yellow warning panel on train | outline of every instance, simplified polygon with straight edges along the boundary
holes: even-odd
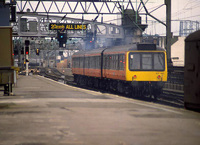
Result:
[[[60,31],[69,30],[86,30],[87,28],[87,24],[73,24],[59,23],[50,23],[49,26],[49,30],[62,30]]]

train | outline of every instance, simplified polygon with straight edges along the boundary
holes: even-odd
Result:
[[[197,31],[189,35],[185,40],[185,58],[184,77],[184,105],[186,109],[197,110],[199,110],[200,112],[200,30]]]
[[[136,43],[127,45],[115,46],[107,48],[103,48],[95,49],[87,51],[80,51],[76,53],[72,56],[72,72],[74,76],[74,81],[79,85],[94,87],[107,90],[114,91],[124,94],[130,95],[134,97],[150,96],[151,98],[156,99],[158,95],[162,93],[162,89],[164,84],[167,80],[167,61],[166,50],[154,44],[140,43]]]

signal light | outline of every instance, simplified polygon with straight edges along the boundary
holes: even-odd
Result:
[[[58,41],[62,41],[66,43],[67,39],[67,33],[63,33],[58,31],[57,35]]]
[[[25,54],[28,55],[29,55],[29,47],[27,45],[25,48]]]
[[[36,55],[39,55],[40,51],[37,47],[36,51]]]
[[[58,31],[57,34],[57,38],[59,42],[59,47],[65,48],[66,47],[67,37],[67,33],[63,33]]]
[[[92,41],[89,42],[92,43]]]

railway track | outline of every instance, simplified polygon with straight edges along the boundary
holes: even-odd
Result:
[[[183,91],[178,91],[170,89],[163,89],[163,93],[159,96],[158,96],[156,100],[151,99],[153,98],[148,97],[144,97],[140,98],[134,97],[135,100],[136,99],[137,99],[145,101],[153,102],[159,104],[161,104],[173,107],[180,108],[184,108],[184,103],[183,98],[184,94]],[[68,76],[63,74],[56,69],[54,68],[42,68],[40,72],[40,75],[54,80],[60,82],[73,86],[79,87],[73,80],[73,76]],[[83,88],[97,91],[109,93],[113,93],[113,92],[102,90],[97,89],[88,87],[81,87]],[[133,97],[127,95],[121,94],[120,95],[127,97],[132,98],[134,98]],[[119,95],[120,94],[114,93],[118,95]]]
[[[184,108],[184,94],[182,90],[182,92],[180,91],[170,90],[166,90],[164,89],[162,94],[158,97],[158,101],[160,101],[160,103],[175,107],[180,108]]]

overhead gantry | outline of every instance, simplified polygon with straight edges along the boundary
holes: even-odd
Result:
[[[93,32],[97,30],[97,37],[112,38],[123,38],[127,35],[124,32],[125,27],[122,27],[115,25],[104,24],[103,21],[99,22],[95,22],[98,17],[102,17],[102,20],[104,15],[108,15],[113,14],[117,15],[121,14],[123,16],[125,11],[129,9],[135,11],[136,20],[131,22],[131,26],[133,29],[138,28],[142,33],[142,28],[138,25],[137,20],[138,15],[145,15],[150,17],[154,19],[165,26],[166,26],[166,31],[167,37],[166,46],[168,53],[168,59],[170,62],[171,56],[170,57],[171,33],[171,0],[165,0],[163,4],[157,7],[153,10],[149,12],[147,8],[146,9],[146,4],[150,2],[149,0],[90,0],[16,0],[16,6],[18,19],[17,17],[17,23],[15,23],[15,34],[19,36],[36,36],[40,37],[45,36],[55,36],[55,32],[52,32],[47,29],[48,25],[51,21],[60,22],[65,22],[69,21],[79,23],[89,23],[89,31]],[[161,21],[151,13],[163,6],[166,6],[166,23]],[[30,17],[37,17],[36,22],[27,21],[27,30],[21,30],[23,29],[21,25],[25,20],[20,19],[24,17]],[[69,32],[68,37],[83,37],[86,35],[85,32],[81,32],[75,31],[77,32]],[[92,15],[90,14],[96,15],[95,19],[87,22],[84,18],[85,15]],[[82,15],[82,19],[66,18],[66,16],[76,14]],[[31,32],[33,31],[30,26],[36,25],[36,32]],[[63,15],[60,17],[54,15],[56,15]],[[101,30],[100,27],[104,27]],[[137,31],[135,34],[138,34]],[[143,10],[143,12],[140,11]]]

